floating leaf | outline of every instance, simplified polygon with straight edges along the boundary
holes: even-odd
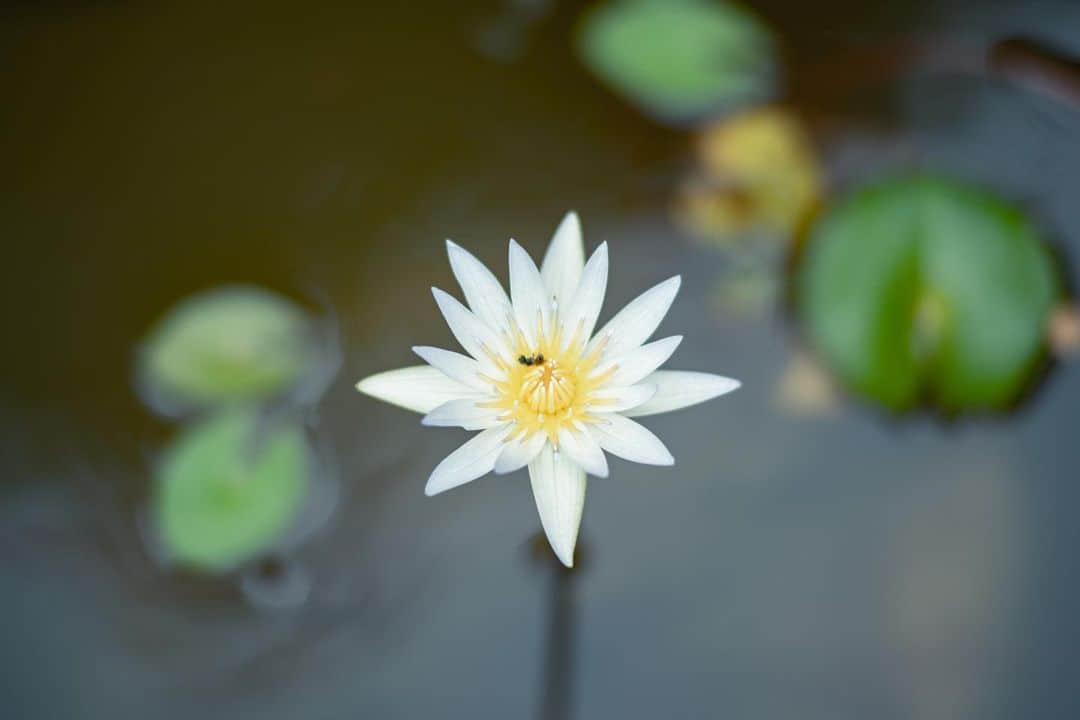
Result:
[[[1059,289],[1052,258],[1038,232],[1022,213],[990,193],[939,176],[915,175],[885,181],[856,191],[826,214],[812,231],[797,278],[797,302],[809,336],[831,370],[851,389],[896,410],[927,399],[947,411],[1001,408],[1015,400],[1044,350],[1044,329]]]
[[[151,398],[182,407],[204,407],[215,403],[263,398],[285,390],[299,379],[315,358],[309,338],[308,317],[298,306],[283,297],[256,287],[231,286],[203,292],[181,301],[160,320],[143,345],[140,355],[139,379]]]
[[[764,100],[772,93],[776,66],[770,34],[758,20],[736,5],[708,0],[614,0],[591,9],[583,16],[577,38],[578,51],[585,65],[604,82],[649,113],[669,121],[694,120],[725,107]]]
[[[262,429],[256,412],[235,407],[187,427],[167,451],[157,475],[155,514],[161,539],[168,555],[180,564],[211,572],[228,571],[269,549],[290,528],[307,496],[310,456],[303,430],[297,424],[282,424]]]

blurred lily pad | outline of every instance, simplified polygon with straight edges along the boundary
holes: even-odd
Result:
[[[798,309],[812,342],[831,369],[847,387],[892,409],[904,409],[925,400],[948,412],[1004,408],[1016,399],[1043,354],[1046,322],[1060,291],[1052,255],[1034,226],[1021,212],[991,193],[942,177],[921,174],[895,178],[859,189],[829,210],[812,231],[796,276]]]
[[[584,13],[577,35],[577,49],[584,63],[598,78],[646,112],[662,120],[678,122],[692,121],[727,107],[768,99],[774,88],[776,68],[771,34],[753,15],[734,4],[709,0],[611,0]]]
[[[143,388],[154,403],[186,408],[207,406],[217,403],[264,398],[287,389],[301,377],[316,357],[310,339],[309,319],[304,311],[286,298],[257,287],[230,286],[206,291],[182,300],[159,321],[141,347],[139,377]]]
[[[234,568],[268,550],[289,529],[306,499],[309,475],[310,451],[301,426],[287,423],[261,429],[256,412],[235,407],[187,427],[166,452],[158,473],[154,507],[157,527],[168,558],[180,564],[208,572],[223,572]]]

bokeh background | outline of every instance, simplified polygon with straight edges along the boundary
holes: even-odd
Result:
[[[9,3],[0,13],[0,229],[6,257],[0,414],[0,705],[8,718],[703,718],[1076,718],[1076,678],[1080,665],[1077,487],[1080,368],[1071,354],[1078,330],[1068,294],[1080,247],[1080,4],[1066,0],[859,3],[764,0],[746,5],[772,39],[762,84],[687,119],[640,105],[591,68],[582,47],[583,3],[548,0],[333,4],[65,2]],[[506,239],[515,237],[537,256],[567,209],[581,213],[588,250],[609,241],[613,263],[605,316],[651,284],[682,273],[683,289],[663,328],[686,336],[671,366],[721,372],[745,383],[733,396],[648,422],[678,459],[672,470],[614,462],[611,478],[590,482],[576,570],[563,574],[536,535],[539,525],[525,474],[485,478],[433,499],[421,492],[430,470],[466,433],[419,428],[417,416],[355,393],[359,377],[415,362],[410,345],[454,345],[428,293],[433,284],[456,292],[441,242],[451,236],[504,276]],[[803,230],[839,194],[884,175],[914,167],[980,184],[1023,210],[1054,258],[1062,289],[1039,360],[1008,408],[944,413],[922,403],[897,414],[842,386],[816,354],[791,295]],[[138,370],[148,332],[185,296],[241,282],[286,295],[310,317],[320,360],[312,392],[269,400],[258,412],[295,417],[318,460],[301,531],[219,571],[166,561],[152,522],[164,456],[188,422],[149,400]],[[741,189],[732,216],[730,183],[701,181],[703,137],[743,111],[779,111],[803,150],[767,164],[765,188],[798,174],[812,189],[763,232]]]

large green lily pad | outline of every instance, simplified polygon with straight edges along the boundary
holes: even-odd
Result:
[[[309,317],[297,305],[283,297],[258,287],[228,286],[206,291],[182,300],[159,321],[143,344],[140,353],[139,379],[151,396],[184,408],[203,407],[219,403],[264,398],[287,389],[307,370],[314,357],[309,335]]]
[[[179,564],[210,572],[228,571],[270,549],[292,525],[307,496],[310,456],[308,445],[302,429],[293,422],[260,428],[256,412],[235,407],[188,426],[167,450],[156,478],[155,511],[156,525],[168,557]]]
[[[812,231],[796,276],[798,309],[810,339],[832,370],[847,387],[892,409],[904,409],[925,400],[948,412],[1005,408],[1017,398],[1042,355],[1047,317],[1060,290],[1052,255],[1035,227],[1019,210],[989,192],[942,177],[918,174],[895,178],[859,189],[830,209]]]
[[[581,20],[577,37],[578,53],[587,67],[601,80],[652,115],[665,120],[690,121],[725,107],[764,100],[772,93],[776,72],[772,36],[753,15],[733,4],[710,0],[611,0],[588,11]]]

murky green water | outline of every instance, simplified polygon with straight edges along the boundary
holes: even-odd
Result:
[[[843,399],[818,413],[796,412],[777,395],[801,340],[784,307],[717,308],[733,256],[694,244],[667,217],[671,193],[689,162],[690,136],[645,121],[581,70],[567,40],[579,5],[492,1],[338,9],[266,5],[224,8],[196,4],[28,3],[2,11],[0,225],[7,261],[1,456],[7,461],[0,502],[0,698],[11,717],[530,717],[821,717],[954,718],[1073,717],[1079,589],[1075,559],[1080,371],[1075,360],[1059,362],[1016,414],[948,423],[920,414],[897,420]],[[433,499],[421,492],[431,468],[465,437],[462,431],[421,429],[415,416],[358,395],[351,385],[367,373],[412,363],[411,344],[453,344],[428,292],[432,285],[454,290],[441,239],[452,236],[504,275],[505,241],[513,235],[536,255],[569,207],[582,213],[588,247],[610,242],[613,270],[605,315],[656,281],[681,272],[684,287],[663,328],[686,336],[672,366],[728,373],[745,386],[727,399],[648,422],[679,460],[672,470],[614,462],[612,477],[590,482],[578,571],[560,582],[530,544],[539,523],[525,476],[489,477]],[[240,584],[161,571],[139,531],[153,460],[174,429],[143,408],[132,386],[133,347],[164,309],[198,289],[244,281],[280,290],[338,317],[345,365],[310,422],[341,493],[330,523],[281,565],[252,577],[261,605]],[[1080,235],[1080,109],[983,71],[982,52],[996,38],[1025,32],[1077,54],[1080,13],[1072,2],[907,4],[888,10],[774,1],[758,6],[783,40],[791,105],[809,121],[833,184],[840,188],[886,167],[932,167],[984,182],[1022,203],[1051,235],[1072,278]]]

